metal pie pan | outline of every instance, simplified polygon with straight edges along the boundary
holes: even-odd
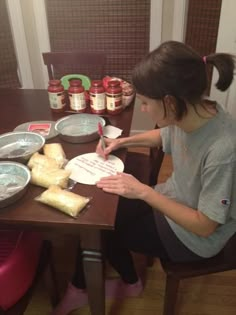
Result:
[[[29,169],[24,165],[20,163],[16,162],[6,161],[2,161],[0,164],[0,208],[5,207],[15,202],[21,198],[26,191],[31,177]]]
[[[65,117],[57,121],[55,127],[56,131],[59,133],[59,137],[65,141],[72,143],[84,143],[89,142],[95,140],[99,137],[98,132],[98,123],[101,123],[102,126],[105,126],[105,120],[101,117],[97,115],[91,114],[74,114]]]
[[[45,142],[45,138],[37,133],[31,132],[11,132],[0,135],[0,161],[13,161],[21,163],[26,163],[34,153],[38,151],[44,146]]]
[[[14,130],[15,131],[31,131],[27,128],[29,128],[31,124],[32,125],[37,124],[35,125],[46,124],[50,124],[51,126],[49,134],[45,135],[42,133],[38,131],[33,130],[30,132],[35,132],[40,134],[47,140],[57,136],[58,134],[55,129],[55,121],[39,120],[40,121],[36,121],[26,122],[17,126]]]

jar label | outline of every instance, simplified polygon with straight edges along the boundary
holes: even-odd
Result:
[[[91,106],[93,110],[97,111],[98,110],[104,110],[106,108],[105,97],[105,93],[93,94],[95,93],[90,93],[90,106]]]
[[[84,93],[78,93],[72,94],[74,93],[69,93],[70,105],[70,106],[72,110],[76,110],[77,111],[82,110],[86,108],[86,104],[85,97]]]
[[[49,96],[50,107],[53,109],[60,109],[65,108],[63,107],[67,104],[65,104],[65,93],[63,92],[56,93],[48,92]]]
[[[107,110],[111,111],[115,111],[119,110],[123,107],[122,102],[122,94],[116,94],[118,95],[112,94],[114,95],[110,94],[107,93],[106,96],[106,104]]]

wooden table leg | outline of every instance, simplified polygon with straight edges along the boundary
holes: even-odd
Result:
[[[89,302],[91,313],[91,315],[105,315],[105,297],[104,272],[102,255],[101,248],[101,231],[93,229],[82,229],[80,233],[81,245],[82,249],[83,261],[84,270]]]

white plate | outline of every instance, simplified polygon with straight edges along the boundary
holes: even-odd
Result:
[[[95,185],[98,180],[103,177],[116,174],[118,172],[122,172],[124,169],[124,165],[122,161],[117,157],[113,155],[109,155],[107,160],[105,160],[96,153],[89,153],[80,155],[70,160],[66,166],[66,169],[71,170],[71,174],[70,178],[82,184]]]

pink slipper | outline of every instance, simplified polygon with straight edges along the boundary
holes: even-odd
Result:
[[[88,298],[86,290],[76,288],[73,284],[69,283],[66,292],[64,296],[60,302],[56,307],[51,314],[52,315],[66,315],[70,313],[72,311],[88,304]]]
[[[136,283],[132,284],[128,284],[124,282],[120,279],[112,279],[110,280],[106,280],[105,286],[106,290],[106,296],[107,298],[116,299],[122,299],[126,297],[135,297],[139,296],[142,292],[143,290],[143,286],[141,280],[139,279]]]

